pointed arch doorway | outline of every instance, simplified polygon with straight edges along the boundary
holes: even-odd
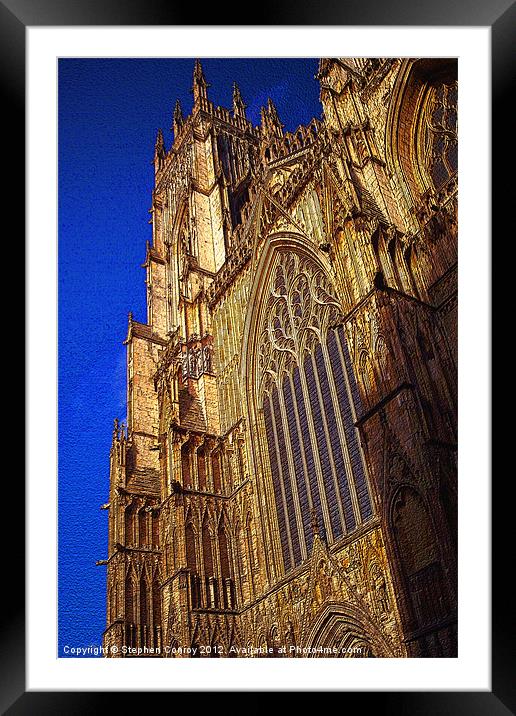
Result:
[[[375,629],[368,622],[364,615],[351,605],[340,603],[331,603],[326,605],[316,617],[305,641],[306,657],[311,658],[364,658],[393,657],[394,654],[383,636],[377,634]]]

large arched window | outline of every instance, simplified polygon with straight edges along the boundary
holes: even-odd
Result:
[[[310,554],[316,522],[330,543],[352,531],[373,515],[361,449],[355,425],[356,417],[362,410],[341,321],[342,314],[325,273],[312,259],[287,251],[278,253],[272,274],[269,299],[266,303],[259,347],[259,367],[261,371],[260,395],[285,570],[299,565]]]
[[[457,63],[455,59],[439,59],[426,58],[415,60],[406,60],[393,89],[387,124],[387,135],[386,148],[389,167],[395,171],[408,190],[407,199],[417,206],[423,194],[430,190],[438,192],[456,175],[458,167],[458,125],[457,120],[458,98]]]

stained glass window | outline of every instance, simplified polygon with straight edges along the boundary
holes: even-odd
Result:
[[[298,565],[309,556],[312,547],[315,516],[321,533],[331,543],[353,530],[372,516],[372,508],[363,457],[355,424],[363,410],[343,327],[331,328],[329,322],[340,314],[325,275],[307,260],[290,254],[276,267],[267,317],[268,327],[263,333],[260,349],[260,366],[268,378],[263,382],[262,407],[281,547],[286,571]]]

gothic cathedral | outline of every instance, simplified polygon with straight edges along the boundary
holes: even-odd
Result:
[[[323,117],[286,133],[272,100],[262,109],[260,127],[248,121],[244,99],[235,84],[231,110],[213,105],[200,61],[193,70],[193,110],[186,118],[178,102],[173,113],[174,144],[167,150],[160,130],[154,147],[155,187],[152,194],[152,242],[146,250],[147,323],[129,318],[127,337],[127,426],[115,421],[110,458],[109,532],[107,568],[107,624],[103,643],[110,656],[207,657],[448,657],[457,655],[457,67],[453,59],[322,59],[318,71]]]

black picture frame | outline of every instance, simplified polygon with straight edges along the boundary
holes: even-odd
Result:
[[[187,4],[172,4],[158,0],[0,0],[0,84],[3,100],[4,139],[2,153],[9,180],[4,190],[4,202],[8,215],[15,218],[15,229],[9,242],[18,256],[21,249],[25,210],[23,191],[25,158],[25,48],[26,28],[32,26],[129,25],[191,25],[199,10]],[[492,35],[492,79],[493,119],[492,148],[494,166],[501,169],[508,161],[509,143],[504,138],[511,127],[502,126],[514,73],[514,29],[516,25],[515,5],[509,0],[427,0],[422,4],[406,0],[392,0],[381,3],[374,0],[347,0],[338,6],[329,0],[313,4],[303,0],[283,0],[273,3],[253,4],[253,25],[281,25],[490,26]],[[493,538],[492,563],[494,580],[492,596],[492,691],[442,692],[363,692],[346,694],[347,709],[358,694],[363,708],[365,696],[369,708],[377,708],[383,714],[488,714],[494,716],[516,712],[516,681],[514,677],[512,601],[510,591],[502,587],[512,529],[511,506],[499,485],[493,484]],[[19,527],[17,541],[9,546],[9,557],[4,564],[4,594],[8,595],[9,608],[2,615],[0,708],[7,714],[60,714],[93,713],[99,701],[109,707],[115,694],[108,692],[26,692],[25,673],[24,554],[22,531]],[[510,184],[501,182],[492,199],[492,217],[501,218],[511,204],[508,193]],[[24,502],[24,481],[19,477],[11,482],[10,508],[15,519],[20,519]],[[236,17],[225,17],[219,3],[203,9],[203,25],[232,25]],[[131,693],[132,706],[138,705],[139,695]],[[493,286],[502,281],[497,274],[493,274]]]

